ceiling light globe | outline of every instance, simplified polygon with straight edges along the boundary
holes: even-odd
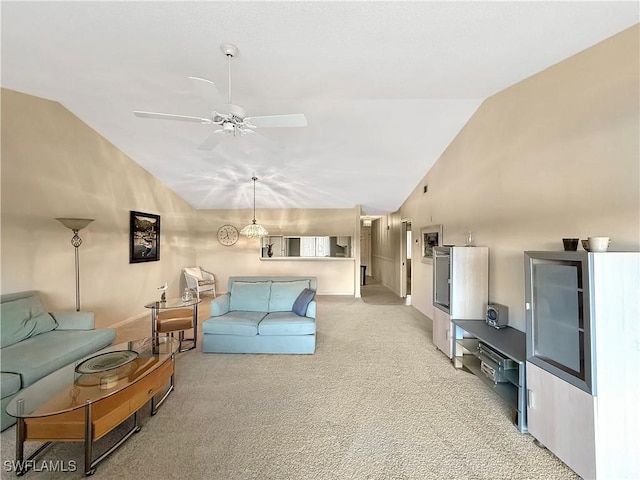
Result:
[[[248,225],[243,228],[240,232],[240,234],[249,238],[260,238],[268,235],[268,231],[262,226],[258,224],[254,223]]]

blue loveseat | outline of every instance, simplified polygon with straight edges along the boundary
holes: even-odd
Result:
[[[36,291],[28,291],[2,295],[0,299],[0,357],[1,379],[0,389],[1,397],[1,429],[5,430],[17,421],[6,413],[6,408],[10,400],[22,389],[60,368],[106,347],[115,340],[115,329],[94,329],[94,316],[92,312],[79,312],[47,313]]]
[[[202,351],[208,353],[255,353],[278,354],[311,354],[315,353],[316,327],[316,303],[313,297],[317,288],[317,279],[313,277],[284,277],[254,276],[250,277],[229,277],[227,293],[211,301],[211,317],[204,321],[202,327]]]

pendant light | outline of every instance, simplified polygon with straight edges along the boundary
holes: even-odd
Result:
[[[252,179],[254,183],[253,190],[254,188],[253,203],[253,218],[252,223],[244,227],[239,233],[249,238],[260,238],[269,234],[264,227],[256,223],[255,212],[255,203],[256,205],[255,196],[255,188],[257,177],[253,176]]]

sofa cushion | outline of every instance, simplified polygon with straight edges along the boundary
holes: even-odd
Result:
[[[315,325],[315,320],[311,318],[299,316],[292,312],[274,312],[267,315],[260,323],[258,327],[258,335],[305,335],[314,334],[316,330]]]
[[[51,315],[57,323],[56,331],[66,330],[93,330],[95,327],[95,317],[93,312],[72,311],[74,312],[50,312]]]
[[[306,316],[307,311],[308,307],[311,302],[315,297],[315,291],[307,288],[305,288],[299,295],[295,301],[292,307],[292,312],[300,316]]]
[[[271,286],[271,293],[268,312],[290,312],[296,299],[305,288],[309,288],[309,280],[297,280],[295,281],[274,281]]]
[[[0,398],[5,398],[14,394],[19,391],[21,387],[21,383],[20,376],[16,374],[3,372],[0,375],[1,384],[0,382]]]
[[[233,282],[230,294],[230,310],[235,311],[268,312],[271,287],[271,281],[265,282]]]
[[[202,327],[202,333],[207,334],[237,335],[242,336],[253,336],[258,334],[258,325],[265,316],[267,312],[232,311],[222,316],[216,317],[211,317],[203,322]]]
[[[96,330],[82,330],[52,331],[26,339],[22,342],[0,349],[0,359],[3,372],[20,374],[23,388],[32,384],[41,378],[58,369],[79,359],[95,352],[111,344],[115,338],[115,329],[98,329]]]
[[[53,318],[44,308],[38,296],[35,295],[11,301],[2,303],[0,307],[1,328],[0,343],[0,348],[4,348],[22,341],[26,339],[55,329],[58,325]]]
[[[252,354],[313,354],[315,351],[315,335],[287,335],[283,336],[275,335],[257,335],[249,337],[245,336],[227,335],[204,335],[202,339],[202,351],[208,353]],[[265,398],[265,402],[270,401]]]

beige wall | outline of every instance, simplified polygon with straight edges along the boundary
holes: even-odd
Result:
[[[95,218],[94,222],[79,232],[83,242],[80,249],[81,308],[95,312],[98,327],[110,326],[147,312],[143,305],[159,297],[158,286],[168,280],[171,294],[179,294],[180,270],[184,265],[194,263],[196,255],[190,235],[196,211],[166,187],[58,103],[8,90],[2,88],[2,117],[1,292],[6,293],[27,290],[39,290],[47,307],[52,310],[75,310],[74,250],[70,242],[73,233],[53,218],[58,217]],[[129,265],[129,210],[135,210],[161,215],[161,240],[160,261]]]
[[[640,250],[639,49],[639,29],[637,25],[487,99],[400,208],[402,216],[413,220],[414,231],[431,224],[444,224],[444,243],[462,245],[469,229],[475,234],[476,244],[490,246],[490,300],[509,306],[510,325],[524,331],[524,283],[523,250],[562,250],[562,237],[611,236],[611,250]],[[425,283],[431,274],[431,265],[414,262],[413,294],[414,306],[429,316],[430,291]],[[421,193],[425,184],[429,186],[427,194]]]
[[[197,224],[195,238],[198,265],[216,274],[218,289],[221,293],[226,291],[228,277],[236,275],[309,275],[318,277],[318,294],[343,294],[354,295],[357,287],[355,260],[357,254],[353,240],[359,238],[356,229],[359,207],[351,209],[257,209],[256,214],[257,221],[266,228],[270,235],[308,235],[351,236],[354,249],[354,257],[349,259],[318,259],[264,260],[260,259],[260,240],[241,237],[234,246],[222,246],[217,240],[217,229],[226,223],[233,225],[239,230],[251,221],[253,213],[250,209],[242,210],[199,210],[197,214]]]
[[[180,271],[185,266],[197,264],[216,273],[219,291],[225,291],[229,275],[314,275],[318,277],[320,294],[359,294],[359,271],[355,266],[360,244],[354,243],[354,259],[271,261],[259,260],[259,241],[242,238],[232,247],[224,247],[217,242],[217,229],[224,224],[232,224],[240,229],[252,219],[252,210],[209,210],[197,211],[58,103],[4,89],[2,93],[2,129],[1,292],[5,293],[37,289],[50,310],[73,310],[75,306],[74,250],[70,243],[72,232],[56,221],[55,217],[95,218],[94,222],[80,232],[81,309],[95,311],[98,327],[112,326],[148,314],[144,304],[159,297],[157,286],[169,281],[169,295],[177,296],[185,284]],[[260,221],[273,235],[346,235],[358,239],[357,220],[361,211],[357,206],[351,209],[267,209],[258,211]],[[161,218],[160,262],[129,264],[129,210],[159,214]]]

